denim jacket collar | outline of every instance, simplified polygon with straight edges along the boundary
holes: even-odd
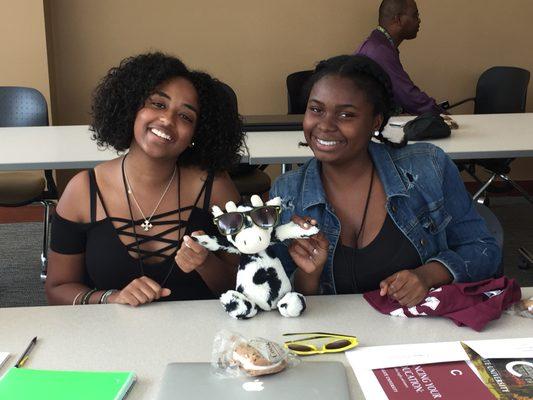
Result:
[[[408,196],[406,187],[392,160],[390,153],[387,150],[385,145],[370,142],[369,147],[369,151],[378,174],[381,180],[388,199],[395,196]],[[320,163],[316,158],[312,158],[308,163],[305,169],[305,174],[303,180],[303,186],[302,205],[304,209],[320,204],[327,204],[326,197],[321,180],[321,170]]]
[[[308,163],[305,169],[305,172],[303,180],[303,184],[302,205],[304,210],[309,208],[318,204],[327,204],[326,197],[321,180],[321,175],[320,173],[321,169],[320,162],[314,156]]]
[[[386,145],[375,143],[371,141],[369,145],[369,151],[374,163],[374,165],[382,182],[387,198],[388,199],[395,196],[408,196],[407,188],[398,171],[395,164],[392,159]]]

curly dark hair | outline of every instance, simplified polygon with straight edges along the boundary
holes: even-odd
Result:
[[[122,60],[118,67],[111,68],[96,88],[93,94],[91,113],[92,117],[91,129],[94,133],[93,138],[100,147],[112,147],[119,152],[128,149],[133,138],[133,128],[137,113],[157,86],[175,77],[182,77],[190,81],[197,91],[200,105],[200,111],[193,139],[194,147],[188,148],[179,157],[179,165],[195,165],[205,170],[221,171],[227,170],[237,163],[239,159],[238,151],[243,143],[243,136],[241,122],[236,107],[228,97],[222,83],[204,72],[190,71],[178,58],[158,52],[136,55]]]
[[[393,99],[392,83],[389,76],[378,63],[366,56],[362,55],[340,55],[325,60],[318,63],[311,77],[307,83],[305,91],[307,99],[314,84],[326,76],[334,75],[350,79],[356,86],[360,90],[364,93],[367,99],[373,106],[374,115],[383,115],[383,121],[379,129],[379,134],[376,138],[382,142],[390,145],[394,147],[401,147],[406,145],[405,139],[400,143],[395,143],[390,141],[382,135],[382,131],[387,124],[389,119],[394,113],[396,106]]]

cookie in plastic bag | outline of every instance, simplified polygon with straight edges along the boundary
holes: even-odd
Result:
[[[220,331],[215,337],[213,345],[212,364],[215,369],[217,374],[229,377],[248,376],[257,376],[277,373],[285,369],[289,365],[293,365],[298,360],[293,356],[287,350],[278,344],[263,338],[257,338],[247,339],[236,333],[225,331]]]

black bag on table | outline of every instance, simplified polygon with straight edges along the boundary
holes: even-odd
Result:
[[[440,115],[431,113],[425,113],[406,123],[403,129],[406,136],[409,141],[444,138],[450,136],[451,132],[451,128]]]

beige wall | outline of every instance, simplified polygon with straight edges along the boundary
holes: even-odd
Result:
[[[26,86],[35,88],[41,92],[50,104],[50,95],[44,13],[42,0],[20,0],[16,1],[0,0],[0,48],[2,52],[0,66],[0,86]]]
[[[288,73],[312,67],[316,61],[335,54],[352,52],[376,24],[378,0],[272,0],[267,2],[254,0],[197,0],[193,2],[170,0],[91,0],[45,0],[48,7],[49,40],[52,49],[51,66],[56,124],[87,124],[91,90],[105,71],[126,56],[145,51],[158,49],[178,55],[191,67],[206,70],[231,85],[239,97],[240,111],[244,114],[286,113],[285,77]],[[498,1],[494,0],[446,1],[418,0],[423,26],[417,39],[401,44],[401,56],[405,67],[418,85],[439,100],[455,101],[474,94],[476,79],[482,71],[492,65],[516,65],[533,71],[533,52],[529,50],[525,36],[530,34],[530,17],[533,13],[533,2],[521,0]],[[533,165],[532,160],[519,160],[524,167],[514,175],[521,180]],[[528,111],[533,112],[533,90],[529,91]],[[471,105],[457,112],[471,112]]]

